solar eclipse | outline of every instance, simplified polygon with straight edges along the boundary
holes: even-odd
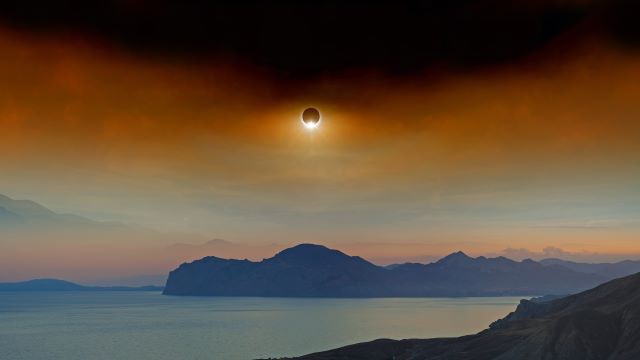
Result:
[[[301,117],[301,121],[304,127],[309,130],[313,130],[319,127],[321,120],[321,116],[319,111],[316,108],[310,107],[303,111]]]

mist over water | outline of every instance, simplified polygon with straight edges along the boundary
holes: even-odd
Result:
[[[186,359],[220,359],[229,360],[300,355],[378,338],[420,338],[456,336],[473,333],[484,329],[493,321],[514,310],[520,297],[480,298],[326,299],[190,297],[167,297],[154,292],[56,292],[42,293],[0,293],[0,360],[103,360],[122,359],[141,360]]]

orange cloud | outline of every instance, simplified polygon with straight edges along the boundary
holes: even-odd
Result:
[[[459,249],[453,244],[474,242],[476,251],[498,251],[517,239],[525,247],[538,248],[539,243],[612,249],[636,252],[638,201],[640,138],[640,71],[637,55],[598,45],[560,62],[518,65],[484,72],[454,73],[441,70],[395,80],[374,71],[330,76],[305,83],[284,82],[261,70],[220,60],[205,62],[135,56],[110,46],[64,37],[33,37],[4,30],[0,34],[0,172],[0,191],[44,202],[60,210],[108,220],[119,220],[162,229],[228,237],[254,243],[318,241],[349,245],[365,238],[369,242],[417,243],[444,251]],[[602,232],[544,227],[558,219],[568,222],[600,221],[614,218],[625,224]],[[313,134],[303,131],[298,120],[300,111],[311,104],[323,111],[323,125]],[[390,250],[378,250],[379,257]]]

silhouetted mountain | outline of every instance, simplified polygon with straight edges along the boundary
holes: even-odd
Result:
[[[398,341],[385,339],[349,346],[334,350],[303,356],[295,359],[304,360],[398,360],[419,359],[442,360],[448,359],[465,360],[513,360],[627,360],[640,359],[640,273],[624,278],[615,280],[581,293],[548,302],[539,303],[523,300],[515,312],[492,324],[490,328],[477,334],[455,338],[447,338],[420,340],[416,339]]]
[[[503,257],[493,258],[472,258],[461,252],[454,253],[430,264],[404,264],[389,268],[377,266],[357,256],[349,256],[339,251],[313,244],[303,244],[282,251],[273,257],[259,262],[244,260],[229,260],[211,257],[184,264],[169,274],[164,293],[168,295],[317,297],[408,297],[431,296],[478,296],[556,294],[564,294],[583,290],[603,282],[599,275],[579,273],[559,266],[544,266],[531,260],[516,262]]]
[[[206,257],[188,264],[184,264],[170,273],[164,293],[171,295],[210,295],[233,296],[297,296],[301,297],[356,296],[372,296],[376,290],[376,281],[386,282],[388,277],[387,271],[358,257],[350,257],[338,251],[316,245],[304,244],[283,251],[271,258],[258,262],[253,262],[246,260],[229,260],[212,257]]]
[[[579,272],[586,273],[597,274],[609,280],[640,272],[640,261],[627,260],[614,263],[582,263],[576,262],[553,258],[540,260],[540,263],[544,265],[558,265]]]
[[[154,286],[131,287],[121,286],[100,287],[98,286],[85,286],[73,283],[68,281],[55,279],[36,279],[22,282],[16,282],[0,283],[0,291],[158,291],[162,290],[162,287]]]

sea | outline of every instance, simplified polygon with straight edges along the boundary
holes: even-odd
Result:
[[[215,297],[185,297],[165,296],[157,292],[0,292],[0,359],[6,360],[242,360],[302,355],[380,338],[404,339],[461,336],[486,329],[490,323],[514,310],[521,297],[445,298],[386,298],[364,299]]]

